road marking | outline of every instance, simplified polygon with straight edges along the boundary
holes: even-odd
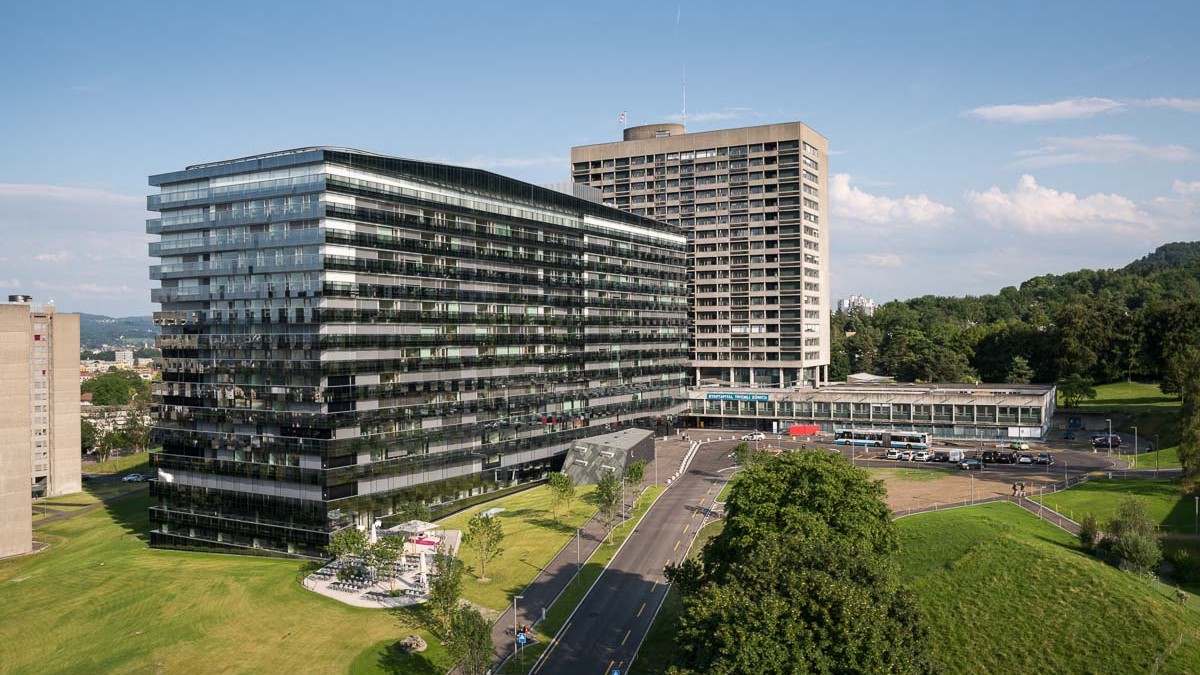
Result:
[[[677,551],[679,547],[681,542],[678,539],[674,547],[673,552]]]
[[[657,586],[658,586],[660,582],[659,580],[655,580],[655,581],[650,590],[650,594],[652,594],[657,590]],[[668,565],[670,561],[668,559]]]
[[[628,629],[621,643],[620,642],[621,646],[625,645],[631,633],[631,629]]]
[[[636,615],[636,617],[640,617],[646,606],[646,602],[643,602]]]
[[[572,623],[568,623],[564,629],[552,640],[552,643],[549,648],[542,656],[536,668],[534,669],[533,674],[536,675],[550,658],[552,654],[561,643],[563,637],[572,625]]]
[[[610,660],[609,664],[608,665],[604,671],[603,675],[609,675],[612,671],[612,667],[615,662],[615,660]]]
[[[695,519],[699,512],[698,511],[694,511],[692,514],[691,519]]]
[[[683,534],[685,534],[686,535],[690,528],[690,524],[685,524],[684,531],[683,529]]]

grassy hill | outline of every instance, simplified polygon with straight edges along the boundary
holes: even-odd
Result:
[[[1111,568],[1080,552],[1073,536],[1042,522],[1013,505],[999,503],[901,518],[902,553],[898,562],[930,625],[934,652],[947,673],[1140,673],[1151,672],[1160,660],[1159,673],[1191,673],[1200,662],[1200,602],[1194,599],[1185,607],[1173,601],[1171,588]]]
[[[103,315],[80,313],[80,340],[82,348],[97,348],[103,345],[142,345],[153,340],[158,331],[150,316],[142,316],[115,318]]]
[[[1192,499],[1180,494],[1178,480],[1128,479],[1104,480],[1100,479],[1090,481],[1060,492],[1043,496],[1043,503],[1062,513],[1071,513],[1076,520],[1088,512],[1096,515],[1103,524],[1115,515],[1118,504],[1127,495],[1136,497],[1144,504],[1150,517],[1159,523],[1163,531],[1189,533],[1194,532],[1196,521]]]

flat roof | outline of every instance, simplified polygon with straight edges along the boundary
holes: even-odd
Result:
[[[924,383],[878,382],[855,383],[839,382],[816,388],[784,388],[711,386],[691,387],[689,391],[699,393],[727,393],[766,394],[835,392],[840,393],[905,393],[928,394],[971,394],[979,392],[1042,396],[1054,390],[1056,385],[1036,384],[976,383]]]

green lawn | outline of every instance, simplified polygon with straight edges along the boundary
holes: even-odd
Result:
[[[716,499],[716,503],[724,503],[727,499],[730,492],[737,478],[736,474],[730,478],[723,486]]]
[[[496,517],[501,521],[505,536],[502,546],[503,552],[487,565],[486,572],[489,582],[481,583],[475,571],[464,575],[463,598],[497,612],[503,611],[515,596],[528,585],[574,535],[577,527],[582,525],[597,509],[588,497],[595,489],[594,485],[579,486],[569,515],[560,507],[558,519],[550,512],[552,500],[550,489],[544,485],[464,510],[438,522],[441,527],[466,531],[469,519],[476,514],[497,507],[506,509]],[[478,557],[468,546],[461,546],[459,555],[470,570],[478,570]]]
[[[84,463],[81,470],[85,473],[122,473],[133,472],[150,473],[149,452],[139,452],[134,454],[118,457],[101,462],[89,463]]]
[[[1200,608],[1194,598],[1186,608],[1172,600],[1173,589],[1118,570],[1080,552],[1073,537],[1006,502],[911,516],[898,521],[902,542],[899,565],[929,625],[932,651],[947,673],[1146,673],[1162,657],[1161,673],[1190,673],[1200,661]]]
[[[1178,396],[1163,394],[1158,385],[1132,382],[1119,382],[1095,386],[1097,395],[1096,399],[1085,400],[1076,408],[1070,409],[1086,412],[1116,412],[1133,414],[1147,412],[1158,412],[1179,408],[1180,400]],[[1059,406],[1065,407],[1060,393]]]
[[[666,673],[674,658],[675,640],[679,618],[683,608],[682,598],[675,588],[671,587],[635,659],[638,673],[655,674]],[[695,542],[689,552],[688,558],[698,557],[705,543],[720,534],[725,524],[722,519],[705,525],[700,531]]]
[[[500,674],[524,675],[541,654],[588,592],[592,585],[611,561],[624,541],[637,526],[642,517],[666,487],[652,485],[645,488],[627,522],[614,528],[611,543],[601,545],[585,563],[579,573],[547,611],[545,620],[536,624],[533,631],[537,643],[526,648],[520,659],[507,661]]]
[[[1125,495],[1132,495],[1143,502],[1150,516],[1160,523],[1164,531],[1183,532],[1193,532],[1195,519],[1193,500],[1180,496],[1175,479],[1147,479],[1107,480],[1099,479],[1086,482],[1064,491],[1044,496],[1044,504],[1078,521],[1086,513],[1093,513],[1104,523],[1114,515],[1118,503]]]
[[[1157,467],[1161,469],[1178,468],[1182,467],[1178,454],[1178,445],[1160,450],[1127,457],[1132,462],[1131,467],[1138,469],[1153,469]]]
[[[288,560],[153,550],[146,546],[148,496],[140,495],[37,530],[38,538],[53,544],[42,553],[0,562],[0,670],[6,673],[193,672],[247,672],[274,673],[345,672],[353,663],[356,672],[444,673],[449,665],[442,649],[429,634],[403,624],[405,614],[354,608],[304,590],[298,582],[304,563]],[[414,631],[424,636],[432,648],[422,656],[403,659],[384,648]]]

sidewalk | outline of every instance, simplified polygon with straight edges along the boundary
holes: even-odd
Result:
[[[585,564],[608,534],[599,519],[593,517],[582,526],[578,546],[574,537],[520,594],[517,604],[516,623],[531,627],[541,620],[543,609],[548,610],[561,593],[573,582],[580,566],[577,562]],[[656,441],[659,484],[664,484],[679,466],[689,446],[678,433]],[[492,634],[495,661],[499,662],[514,654],[515,642],[513,608],[511,604],[493,625]],[[646,467],[644,485],[655,485],[655,468],[653,460]]]

